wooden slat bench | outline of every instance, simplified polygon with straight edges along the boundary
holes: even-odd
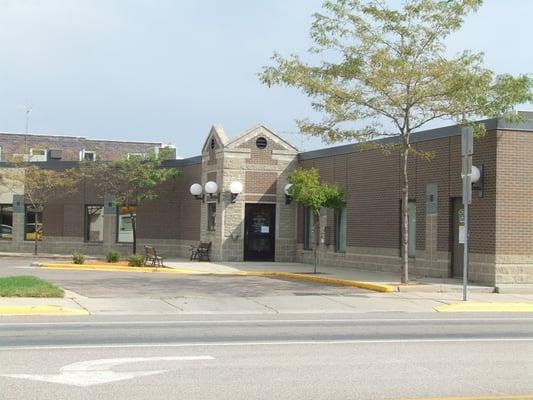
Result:
[[[211,242],[200,242],[198,246],[191,246],[190,251],[191,251],[190,260],[196,259],[199,261],[210,261],[209,253],[210,251],[211,246]]]
[[[151,246],[144,246],[145,248],[145,257],[144,264],[147,265],[149,261],[150,263],[151,261],[151,266],[159,267],[158,266],[162,267],[163,265],[163,257],[158,255],[157,254],[155,247]]]

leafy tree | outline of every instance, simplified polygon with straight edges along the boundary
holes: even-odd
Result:
[[[136,208],[146,201],[160,199],[165,193],[164,188],[165,184],[180,176],[180,169],[163,167],[160,158],[152,153],[145,156],[136,156],[121,160],[106,162],[99,162],[85,161],[81,163],[81,171],[86,180],[97,188],[99,192],[115,196],[114,204],[119,207],[123,207],[128,210],[132,225],[133,237],[132,251],[135,255],[137,251],[137,235]]]
[[[411,143],[411,135],[431,121],[445,119],[474,126],[478,134],[484,133],[485,125],[473,123],[481,117],[498,117],[519,118],[509,114],[514,105],[532,101],[532,80],[530,75],[512,76],[508,74],[498,75],[483,66],[483,54],[465,51],[453,57],[447,55],[444,40],[463,25],[465,16],[478,10],[483,0],[404,0],[400,7],[387,6],[383,0],[326,0],[323,4],[323,12],[315,14],[310,33],[314,43],[310,58],[319,56],[322,60],[314,64],[303,61],[296,55],[285,58],[278,54],[273,55],[274,66],[265,67],[260,76],[261,81],[269,86],[275,84],[298,88],[311,98],[314,109],[323,114],[324,118],[317,123],[306,119],[297,121],[301,132],[321,138],[327,142],[350,140],[365,142],[387,136],[396,136],[394,144],[385,145],[374,141],[374,146],[382,148],[386,153],[399,152],[401,156],[402,245],[401,281],[408,282],[408,211],[409,183],[407,173],[408,158],[410,154],[427,157],[431,155],[416,150]]]
[[[32,206],[35,213],[34,250],[34,254],[38,255],[38,242],[41,238],[43,231],[40,226],[39,215],[50,201],[60,196],[66,195],[72,192],[76,189],[78,181],[78,174],[76,170],[72,169],[48,169],[38,165],[19,161],[14,161],[10,168],[4,169],[1,177],[1,185],[10,191],[16,193],[23,190],[26,203]]]
[[[342,189],[337,185],[321,182],[319,171],[315,168],[308,169],[302,168],[297,168],[288,178],[288,182],[292,184],[289,190],[290,195],[294,198],[295,201],[312,210],[313,217],[314,237],[314,244],[313,248],[314,260],[314,273],[316,274],[317,270],[319,251],[322,240],[322,230],[320,224],[320,213],[323,208],[331,208],[337,210],[341,210],[344,206],[344,194]]]

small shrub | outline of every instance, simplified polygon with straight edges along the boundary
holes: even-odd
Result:
[[[114,263],[119,261],[120,257],[120,253],[117,251],[112,250],[107,253],[106,258],[107,262]]]
[[[72,256],[73,263],[76,264],[84,264],[85,260],[85,256],[83,254],[79,253],[74,253]]]
[[[132,266],[139,267],[143,265],[144,263],[144,257],[143,255],[133,254],[129,256],[129,265]]]

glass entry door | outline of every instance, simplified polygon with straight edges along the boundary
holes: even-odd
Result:
[[[275,261],[275,231],[276,211],[275,204],[245,204],[245,226],[244,249],[244,261]]]

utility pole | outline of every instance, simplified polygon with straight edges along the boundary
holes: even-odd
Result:
[[[468,295],[468,262],[469,226],[469,219],[468,210],[472,197],[472,165],[473,143],[473,127],[464,127],[462,130],[462,173],[461,173],[463,184],[464,227],[459,224],[459,242],[462,239],[464,245],[463,264],[463,301],[467,301]]]

